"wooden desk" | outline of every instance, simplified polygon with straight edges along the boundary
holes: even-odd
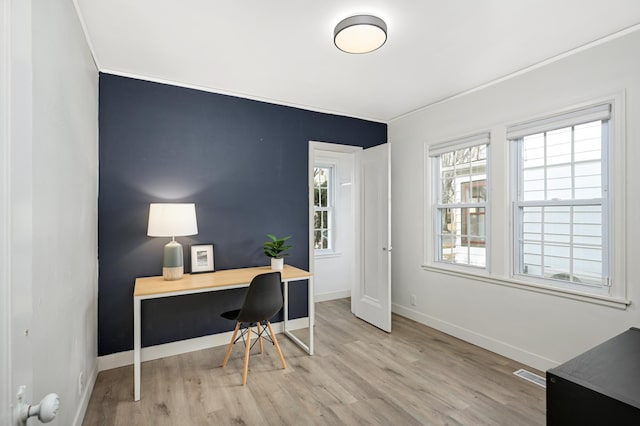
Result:
[[[162,276],[152,277],[136,278],[133,297],[134,307],[134,401],[140,401],[141,345],[141,300],[160,298],[230,289],[246,287],[256,275],[274,271],[268,266],[218,271],[194,275],[186,274],[181,280],[171,281],[165,281]],[[313,278],[310,272],[289,265],[285,265],[281,273],[284,286],[284,334],[305,350],[309,355],[313,355],[313,329],[314,321]],[[308,279],[309,344],[305,344],[288,329],[288,282]]]

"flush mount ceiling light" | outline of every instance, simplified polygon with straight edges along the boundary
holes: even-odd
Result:
[[[384,21],[376,16],[366,15],[355,15],[342,20],[335,28],[334,33],[334,44],[341,50],[348,53],[354,53],[358,54],[371,52],[379,48],[386,42],[387,36],[387,27]]]

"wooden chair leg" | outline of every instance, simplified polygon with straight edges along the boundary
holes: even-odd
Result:
[[[267,321],[267,324],[270,334],[279,356],[284,369],[286,369],[286,363],[282,353],[275,334],[269,321]]]
[[[245,351],[244,367],[243,376],[243,380],[242,384],[245,385],[246,383],[248,371],[249,357],[251,338],[251,326],[248,326],[247,331],[247,335]]]
[[[262,355],[263,351],[263,340],[261,334],[261,327],[259,322],[257,323],[256,323],[258,335],[259,337],[259,346],[260,352]]]
[[[239,321],[235,328],[230,342],[225,355],[222,365],[222,367],[225,367],[227,363],[231,353],[239,330],[240,325]]]

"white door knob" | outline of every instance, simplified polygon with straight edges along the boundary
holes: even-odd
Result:
[[[58,395],[54,393],[50,393],[43,398],[38,405],[32,406],[24,402],[25,387],[21,386],[18,393],[18,398],[17,415],[19,424],[26,425],[28,418],[36,416],[40,422],[45,423],[51,422],[56,416],[60,405],[60,401]]]
[[[50,393],[43,398],[40,403],[34,407],[31,407],[29,411],[29,416],[37,415],[38,419],[43,423],[47,423],[53,420],[56,416],[60,405],[60,401],[58,395],[54,393]]]

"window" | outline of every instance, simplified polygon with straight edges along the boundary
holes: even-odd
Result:
[[[515,190],[513,194],[514,238],[514,273],[540,280],[545,284],[583,290],[605,288],[609,285],[609,219],[608,160],[609,128],[611,104],[604,104],[514,126],[507,130],[507,138],[512,141]]]
[[[334,168],[331,166],[316,166],[314,169],[313,183],[314,187],[314,247],[316,251],[321,250],[333,250],[333,240],[332,236],[334,217],[333,201],[334,195]]]
[[[435,260],[441,262],[485,268],[487,264],[487,212],[488,206],[487,165],[489,145],[489,134],[483,134],[436,145],[430,148],[429,152],[434,168],[433,209],[435,230],[434,234]]]

